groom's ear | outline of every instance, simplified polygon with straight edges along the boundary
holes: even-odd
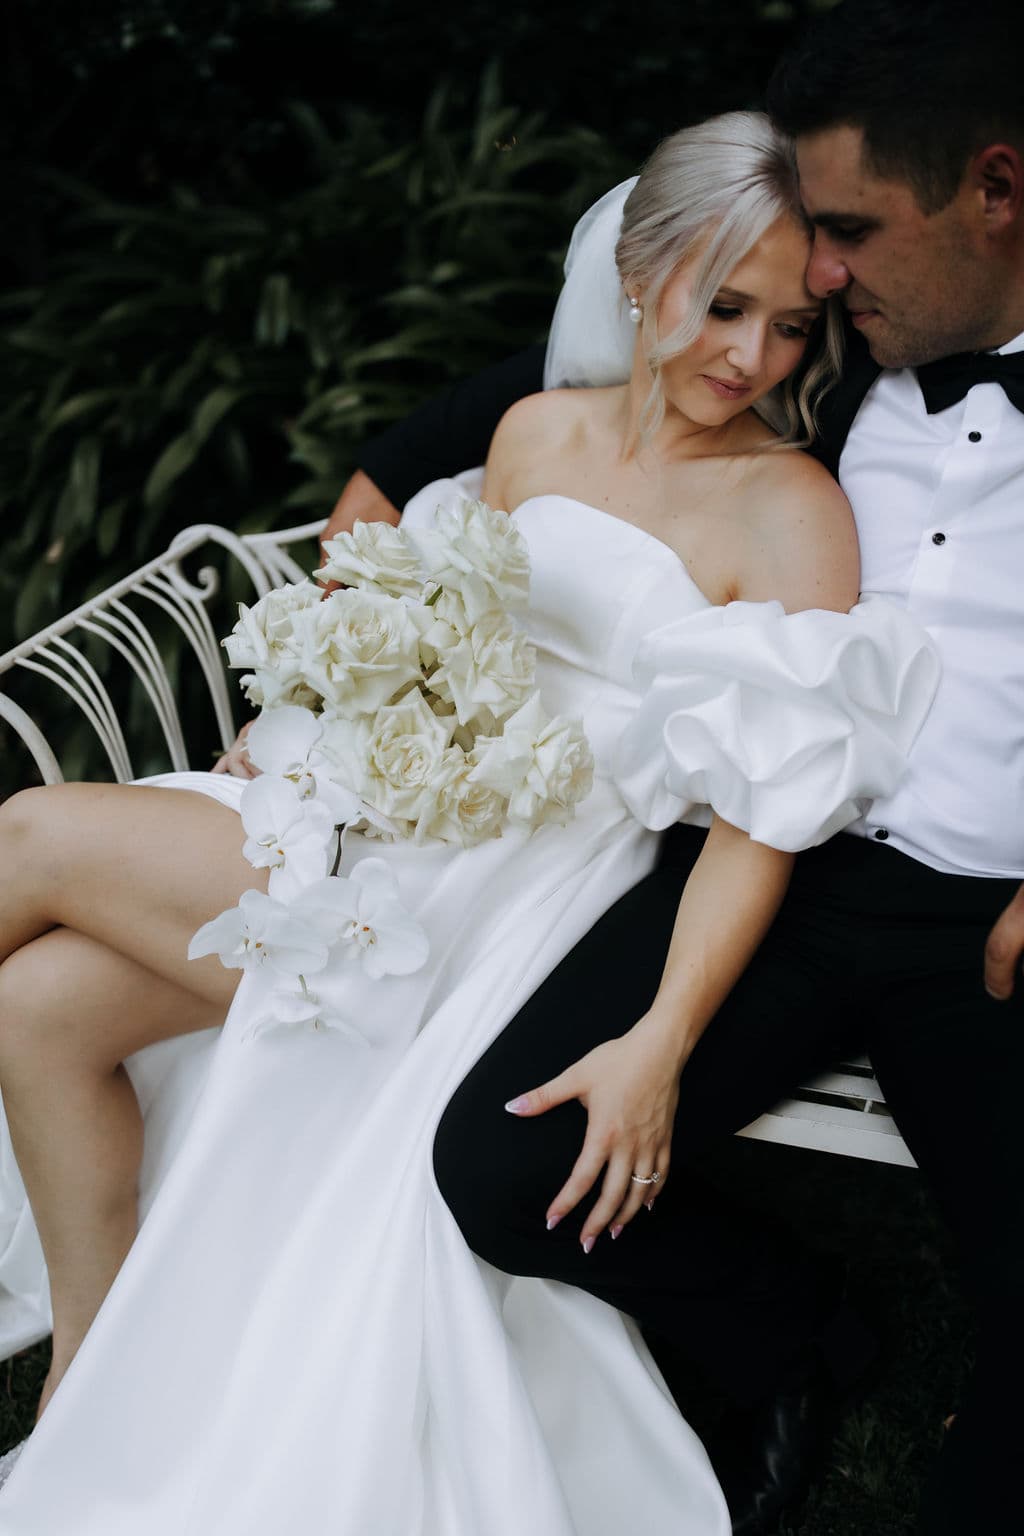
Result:
[[[973,155],[967,167],[966,180],[978,199],[987,234],[998,235],[1016,223],[1024,210],[1024,157],[1016,146],[1008,143],[996,143],[986,147]]]

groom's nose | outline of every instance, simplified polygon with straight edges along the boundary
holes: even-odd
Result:
[[[816,297],[826,298],[848,286],[851,280],[851,274],[845,262],[828,236],[816,229],[806,275],[807,286]]]

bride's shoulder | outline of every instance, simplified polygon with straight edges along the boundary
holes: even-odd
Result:
[[[563,470],[575,457],[586,453],[589,435],[594,431],[596,396],[606,393],[600,390],[554,389],[522,398],[507,410],[498,425],[487,458],[485,499],[499,498],[491,504],[514,505],[539,487],[550,488],[551,476],[555,469]]]
[[[813,514],[816,522],[824,526],[853,527],[853,515],[849,500],[837,482],[823,465],[806,452],[795,448],[777,448],[755,455],[751,463],[751,489],[756,487],[759,502],[772,516],[802,526],[808,514]]]
[[[523,397],[512,405],[505,413],[497,427],[494,442],[499,448],[532,449],[539,450],[552,445],[563,445],[566,439],[584,430],[592,415],[586,396],[597,392],[578,389],[553,389]]]
[[[859,551],[852,509],[842,489],[822,465],[800,449],[778,449],[755,456],[745,504],[753,515],[751,548],[758,551],[756,566],[749,574],[754,585],[766,579],[782,586],[771,594],[780,597],[790,611],[807,606],[845,609],[855,601],[859,584]]]

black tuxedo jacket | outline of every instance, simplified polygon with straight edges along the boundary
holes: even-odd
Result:
[[[426,483],[484,462],[493,433],[503,413],[518,399],[541,390],[545,347],[537,345],[454,385],[366,444],[359,465],[399,509]],[[847,337],[846,361],[841,379],[824,399],[819,411],[820,434],[810,451],[835,475],[849,429],[871,384],[879,372],[859,334],[851,330]]]

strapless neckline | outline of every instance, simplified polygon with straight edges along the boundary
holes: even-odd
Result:
[[[639,538],[660,552],[672,562],[702,604],[708,607],[721,606],[714,603],[693,578],[681,556],[663,540],[627,520],[575,497],[562,493],[544,492],[526,498],[509,514],[515,518],[526,506],[553,500],[562,502],[610,523],[631,531]]]

